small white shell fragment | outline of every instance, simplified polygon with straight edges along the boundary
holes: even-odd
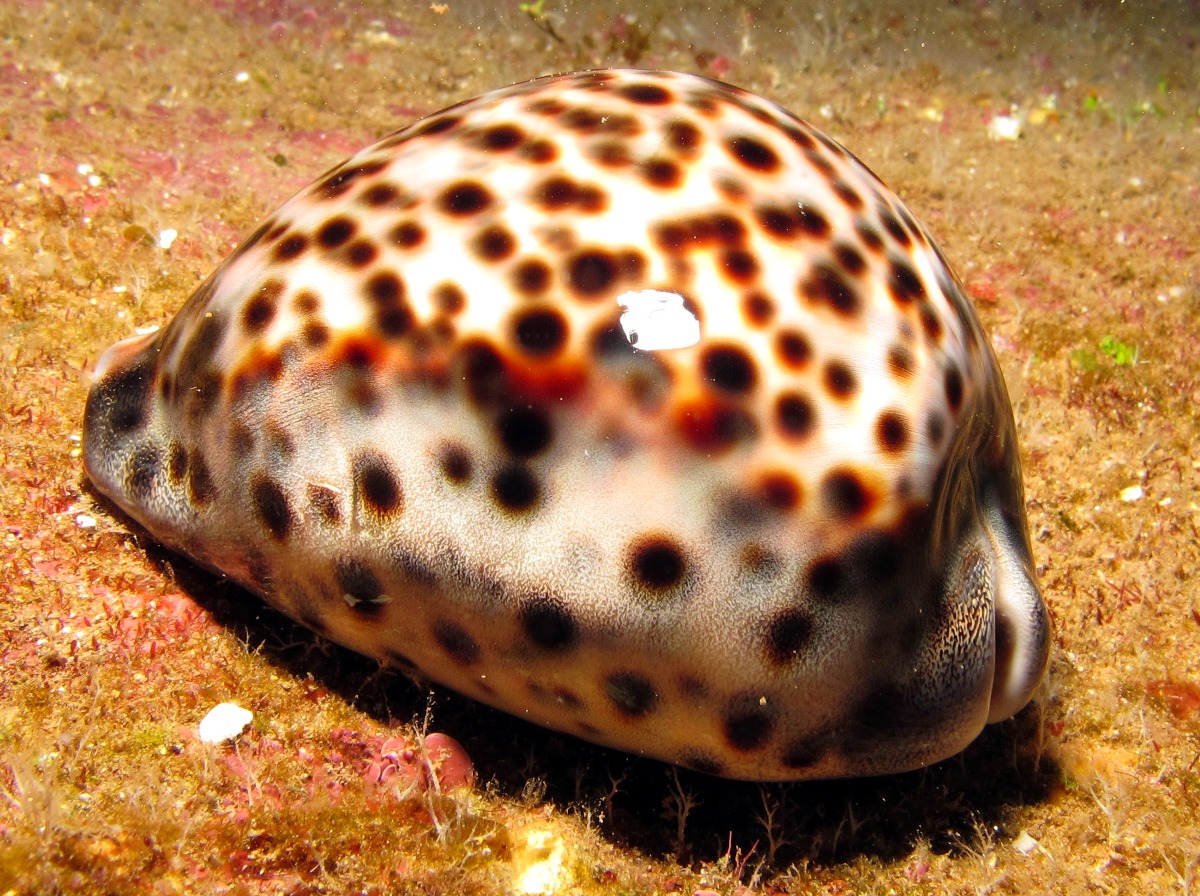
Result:
[[[1019,116],[1007,115],[995,115],[989,122],[987,128],[988,135],[991,139],[999,141],[1016,141],[1022,134],[1022,122]]]
[[[1139,485],[1135,485],[1123,489],[1119,494],[1121,500],[1127,503],[1132,503],[1137,501],[1144,497],[1144,489]]]
[[[233,703],[223,702],[214,707],[199,724],[198,731],[201,743],[218,743],[232,739],[244,731],[253,719],[253,713]]]
[[[1028,856],[1039,846],[1038,841],[1031,836],[1027,831],[1021,831],[1012,844],[1014,849],[1023,855]]]
[[[677,294],[650,289],[645,289],[623,293],[616,300],[618,305],[627,310],[620,315],[620,324],[631,345],[641,350],[653,350],[683,348],[694,345],[700,341],[700,325],[696,316],[683,305],[683,297]]]
[[[158,244],[161,249],[165,250],[169,250],[178,236],[178,231],[172,228],[168,228],[160,231],[158,238]]]
[[[80,528],[87,529],[95,528],[96,524],[96,520],[95,517],[88,514],[81,513],[75,516],[75,522]]]

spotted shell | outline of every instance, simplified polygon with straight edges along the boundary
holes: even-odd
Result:
[[[959,282],[912,213],[842,146],[771,102],[720,82],[669,72],[593,71],[520,83],[436,113],[359,152],[283,205],[199,288],[166,329],[116,344],[98,362],[86,409],[84,459],[91,482],[164,544],[233,578],[321,635],[549,727],[714,774],[751,780],[873,775],[910,769],[948,756],[1027,703],[1047,663],[1048,623],[1031,562],[1012,413],[998,364]]]

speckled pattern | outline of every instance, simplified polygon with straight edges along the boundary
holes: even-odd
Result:
[[[116,344],[99,361],[86,410],[84,456],[90,480],[166,545],[232,577],[322,635],[549,727],[714,774],[764,780],[875,774],[911,769],[950,755],[1027,702],[1045,667],[1050,631],[1031,562],[1012,413],[995,357],[954,273],[908,209],[840,145],[772,103],[728,85],[674,72],[602,71],[546,78],[489,93],[404,128],[333,169],[276,211],[198,290],[165,330]],[[650,290],[679,298],[652,341],[644,305]]]

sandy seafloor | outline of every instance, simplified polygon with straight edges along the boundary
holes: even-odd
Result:
[[[687,7],[546,0],[525,13],[515,2],[340,3],[240,0],[129,5],[5,0],[0,6],[0,464],[0,893],[953,893],[1194,893],[1200,890],[1200,596],[1197,592],[1200,461],[1200,5],[1194,2],[720,3]],[[85,488],[78,456],[86,372],[111,341],[167,320],[197,284],[271,208],[351,151],[419,116],[492,88],[549,72],[608,65],[674,68],[718,76],[770,97],[816,123],[866,161],[927,223],[966,282],[1002,360],[1018,418],[1035,555],[1056,631],[1049,675],[1034,705],[1012,722],[992,727],[963,754],[924,771],[878,779],[763,787],[725,782],[612,753],[521,723],[438,688],[431,692],[298,629],[241,591],[167,553]],[[420,745],[412,725],[458,739],[478,770],[473,790],[409,792],[380,772],[400,743]],[[231,746],[199,744],[198,721],[222,700],[252,709],[256,720]],[[997,134],[999,115],[1017,119],[1020,134]]]

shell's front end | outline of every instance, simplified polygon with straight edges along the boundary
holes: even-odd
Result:
[[[286,203],[206,282],[162,333],[118,344],[100,360],[86,411],[84,461],[97,487],[166,544],[232,577],[321,634],[554,729],[715,774],[761,780],[879,774],[914,768],[950,755],[1028,702],[1045,668],[1050,630],[1033,571],[1011,409],[996,360],[958,281],[910,211],[840,145],[772,103],[721,83],[669,72],[603,71],[549,78],[497,91],[431,116],[365,149]]]

